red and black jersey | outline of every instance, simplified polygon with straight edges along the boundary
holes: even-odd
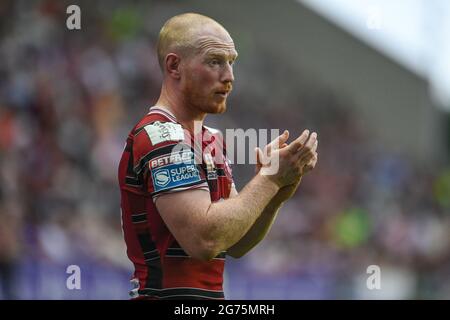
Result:
[[[155,199],[162,194],[199,188],[208,191],[213,202],[228,198],[233,184],[232,174],[222,137],[218,131],[202,126],[201,135],[196,137],[180,125],[173,115],[155,105],[132,130],[128,136],[123,154],[120,162],[118,175],[121,194],[121,205],[124,236],[127,247],[127,254],[135,267],[133,279],[136,288],[131,291],[132,297],[145,297],[161,299],[168,298],[194,298],[223,299],[223,276],[226,251],[210,261],[202,261],[190,257],[180,246],[163,221],[155,205]]]

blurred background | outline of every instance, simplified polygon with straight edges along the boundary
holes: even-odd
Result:
[[[168,17],[185,12],[196,12],[211,16],[227,28],[234,39],[239,55],[235,68],[235,83],[226,114],[207,117],[206,124],[223,130],[236,128],[289,129],[295,137],[305,128],[317,131],[320,137],[319,164],[303,181],[298,193],[283,208],[269,236],[243,259],[227,259],[225,291],[229,299],[450,299],[450,58],[450,5],[446,0],[372,1],[367,0],[231,1],[25,1],[1,0],[0,9],[0,299],[128,299],[129,281],[133,268],[127,258],[121,231],[117,166],[128,132],[158,98],[161,78],[154,47],[159,30]],[[66,7],[77,3],[81,9],[81,30],[68,30]],[[252,165],[235,165],[233,169],[238,191],[253,176]],[[81,290],[67,290],[68,265],[78,265],[81,269]],[[381,290],[369,290],[366,286],[370,264],[381,268]]]

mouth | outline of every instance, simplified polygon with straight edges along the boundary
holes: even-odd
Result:
[[[215,94],[218,95],[223,98],[226,98],[229,94],[231,90],[223,90],[219,91],[216,91]]]

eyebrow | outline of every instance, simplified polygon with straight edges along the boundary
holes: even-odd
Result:
[[[207,57],[217,57],[221,58],[225,56],[228,58],[231,58],[232,60],[236,60],[238,56],[238,54],[236,50],[221,50],[213,49],[209,51],[206,54]],[[224,54],[225,51],[231,51],[231,52]]]

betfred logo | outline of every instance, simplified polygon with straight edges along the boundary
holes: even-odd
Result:
[[[189,150],[187,151],[172,153],[168,155],[162,156],[153,160],[149,162],[150,169],[154,169],[159,167],[164,166],[171,164],[173,164],[184,163],[189,164],[193,162],[193,152]]]

